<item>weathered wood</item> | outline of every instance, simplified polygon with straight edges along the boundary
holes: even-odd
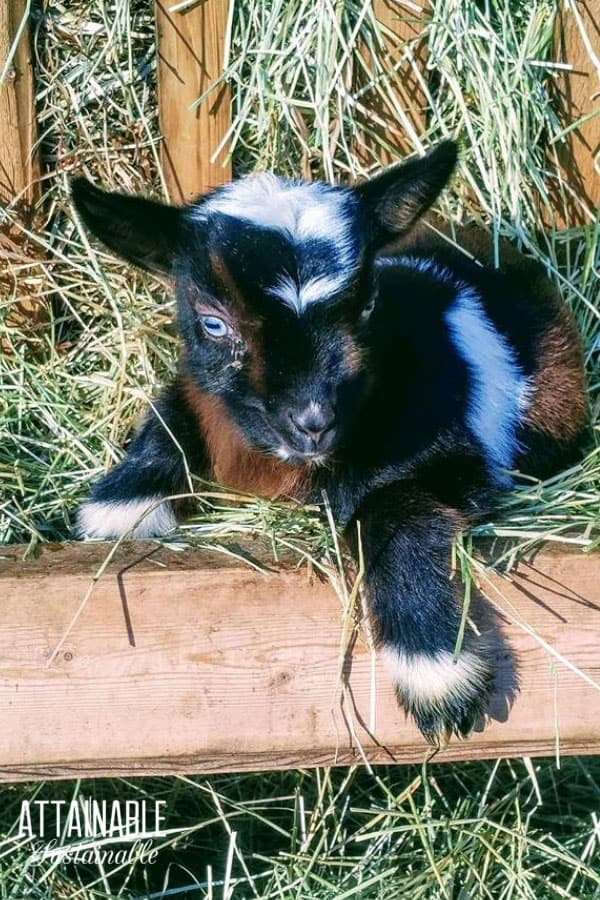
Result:
[[[34,79],[29,24],[26,20],[26,0],[0,0],[0,72],[4,71],[10,53],[14,50],[4,81],[0,86],[0,207],[13,207],[26,222],[32,221],[40,195],[40,169],[34,96]],[[25,335],[31,346],[37,346],[47,326],[48,312],[45,303],[36,296],[28,296],[27,287],[19,285],[17,296],[5,318],[6,328]],[[14,279],[9,270],[12,261],[23,252],[23,237],[9,223],[1,223],[0,228],[0,292],[5,298],[13,295]],[[7,335],[0,340],[0,352],[12,353],[12,343]]]
[[[109,547],[105,545],[46,546],[39,559],[23,563],[23,548],[5,547],[0,564],[0,705],[4,735],[0,744],[0,780],[159,773],[232,771],[358,762],[362,758],[347,724],[352,721],[366,756],[373,762],[421,761],[429,748],[398,707],[386,671],[377,663],[372,681],[371,654],[359,639],[344,661],[347,701],[342,701],[340,603],[330,586],[290,567],[262,574],[223,554],[196,551],[180,553],[140,543],[123,550],[99,581],[57,654],[52,659]],[[542,648],[535,638],[513,624],[505,630],[519,654],[522,691],[510,714],[494,709],[498,720],[466,742],[453,741],[437,759],[460,760],[500,756],[553,754],[558,740],[561,753],[600,753],[600,693]],[[514,609],[544,640],[590,678],[599,683],[600,584],[598,555],[543,553],[531,565],[520,564],[513,583],[493,577],[505,596],[500,606]],[[376,692],[374,735],[369,734],[371,690]]]
[[[380,26],[383,44],[376,49],[385,77],[387,98],[383,98],[374,86],[360,95],[360,109],[356,111],[356,120],[361,134],[355,144],[358,158],[365,167],[384,166],[397,162],[417,149],[420,135],[424,133],[427,104],[425,93],[411,63],[407,60],[401,61],[408,42],[412,45],[414,57],[420,68],[425,68],[426,44],[421,36],[429,12],[423,3],[412,5],[410,9],[392,0],[373,0],[373,14]],[[367,70],[372,68],[372,50],[363,45],[361,52]],[[364,70],[357,72],[356,88],[365,84],[366,74]],[[387,150],[381,143],[382,138],[388,144]]]
[[[572,68],[559,74],[556,83],[558,111],[564,129],[585,117],[589,117],[568,134],[564,141],[555,145],[562,175],[567,187],[556,186],[552,191],[556,213],[556,223],[560,228],[594,222],[600,202],[600,2],[596,0],[573,0],[573,3],[560,3],[556,27],[554,56],[557,62],[568,64]]]
[[[225,149],[213,163],[211,157],[221,143],[231,124],[231,107],[229,87],[225,84],[219,85],[199,107],[191,108],[195,102],[222,73],[224,43],[228,4],[222,0],[205,0],[179,12],[169,12],[169,3],[156,0],[156,22],[158,57],[159,118],[163,136],[162,161],[168,187],[173,202],[185,202],[231,178],[231,165],[225,161]]]
[[[0,86],[0,204],[8,205],[22,200],[31,205],[39,194],[39,161],[36,146],[37,138],[34,99],[34,85],[28,24],[26,22],[4,82]],[[0,0],[0,70],[2,72],[26,12],[26,0]]]

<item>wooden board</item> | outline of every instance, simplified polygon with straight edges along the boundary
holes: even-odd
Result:
[[[553,192],[558,226],[565,227],[594,222],[600,203],[600,0],[575,0],[571,3],[560,4],[556,28],[554,57],[557,62],[569,64],[570,70],[560,74],[556,82],[559,117],[564,128],[587,116],[561,143],[555,145],[563,177],[569,189],[565,191],[558,187]]]
[[[13,207],[25,224],[31,226],[40,196],[40,167],[34,97],[34,80],[29,25],[25,19],[27,0],[0,0],[0,74],[12,52],[12,56],[5,80],[0,86],[0,206]],[[37,296],[27,297],[27,287],[19,283],[17,296],[5,318],[5,326],[25,332],[32,346],[39,343],[47,328],[48,312],[44,301]],[[0,235],[0,294],[12,298],[15,276],[10,274],[10,260],[18,259],[23,250],[24,237],[11,225],[4,223]],[[0,342],[0,352],[13,353],[12,341],[4,336]],[[24,262],[28,261],[27,253],[23,253]]]
[[[170,2],[156,0],[156,19],[158,62],[159,113],[162,135],[162,162],[172,202],[183,203],[231,178],[231,165],[225,161],[226,151],[221,152],[218,159],[211,163],[211,157],[221,143],[231,124],[230,92],[226,84],[219,85],[198,108],[192,108],[193,104],[222,73],[224,44],[228,5],[224,0],[204,0],[179,12],[169,12]]]
[[[24,27],[5,80],[0,86],[0,203],[8,205],[16,201],[33,204],[39,192],[39,162],[36,148],[36,129],[34,99],[34,88],[28,23]],[[0,0],[0,72],[3,70],[25,14],[26,0]]]
[[[388,82],[390,97],[386,100],[373,88],[360,95],[359,101],[364,111],[356,111],[356,118],[361,134],[356,143],[356,152],[363,165],[367,168],[374,167],[379,168],[397,162],[417,149],[420,136],[425,132],[427,100],[413,66],[406,59],[399,64],[408,43],[412,46],[414,56],[420,68],[424,69],[426,54],[426,44],[422,37],[422,31],[428,16],[428,8],[422,0],[408,7],[391,0],[373,0],[373,13],[380,25],[383,45],[376,50],[386,73],[395,72]],[[355,86],[358,90],[365,81],[365,71],[358,71]],[[389,146],[386,151],[373,136],[372,131],[383,137]],[[364,47],[362,53],[367,66],[371,67],[371,51]]]
[[[102,544],[46,546],[38,560],[22,562],[23,548],[5,547],[0,562],[0,706],[3,726],[0,747],[0,780],[252,770],[360,762],[358,739],[371,762],[422,761],[429,747],[397,706],[389,678],[360,639],[346,655],[343,679],[339,676],[342,632],[339,600],[327,583],[308,580],[306,572],[291,568],[262,574],[237,560],[216,552],[178,552],[139,542],[128,546],[100,579],[63,643],[63,639],[108,548]],[[552,648],[582,670],[583,677],[570,670],[523,629],[511,623],[505,629],[520,658],[521,693],[509,716],[496,704],[490,726],[467,741],[454,741],[436,758],[448,760],[555,753],[600,753],[600,692],[583,678],[600,681],[600,568],[598,555],[544,553],[530,565],[520,564],[513,584],[495,577],[505,596],[500,605],[513,608]],[[374,720],[369,704],[376,695]]]

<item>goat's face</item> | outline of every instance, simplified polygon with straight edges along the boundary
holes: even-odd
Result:
[[[188,371],[205,392],[219,395],[250,442],[284,460],[321,462],[330,453],[358,408],[368,386],[367,329],[374,298],[357,199],[353,192],[320,184],[296,183],[261,174],[226,186],[188,209],[175,269],[181,332],[185,342]]]
[[[286,461],[321,463],[331,454],[369,393],[369,323],[377,298],[372,259],[379,248],[394,237],[406,232],[434,200],[452,171],[456,154],[455,145],[446,143],[421,160],[412,161],[354,189],[280,179],[271,175],[257,175],[231,183],[183,208],[168,207],[148,201],[102,192],[82,180],[72,186],[76,206],[86,224],[111,248],[136,265],[169,275],[176,285],[179,324],[185,347],[185,371],[204,392],[219,397],[249,443]]]

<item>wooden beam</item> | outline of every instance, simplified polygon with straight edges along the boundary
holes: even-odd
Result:
[[[8,66],[4,80],[0,87],[0,207],[12,207],[30,227],[40,200],[40,163],[37,145],[37,128],[34,97],[35,91],[29,24],[26,18],[27,0],[0,0],[0,73]],[[43,300],[36,296],[28,296],[27,285],[19,285],[17,298],[6,315],[5,326],[23,335],[33,348],[39,347],[48,322],[48,310]],[[22,254],[27,261],[23,237],[15,227],[5,222],[0,226],[0,293],[7,297],[12,295],[14,287],[10,264]],[[7,334],[0,341],[0,352],[12,353],[12,343]]]
[[[39,195],[39,161],[36,145],[37,136],[34,100],[34,84],[28,21],[24,21],[27,7],[26,0],[0,0],[0,73],[4,69],[22,24],[21,35],[13,54],[4,82],[0,86],[0,204],[9,205],[15,202],[32,205]]]
[[[423,3],[413,4],[410,9],[392,0],[372,0],[373,14],[381,29],[382,43],[377,49],[364,46],[361,53],[368,71],[373,67],[372,54],[375,50],[385,76],[384,82],[387,86],[385,99],[373,86],[360,96],[359,102],[364,111],[355,113],[361,134],[356,143],[357,154],[365,168],[385,166],[397,162],[417,149],[419,137],[425,132],[427,104],[426,96],[412,64],[407,60],[401,62],[408,43],[412,45],[414,58],[423,72],[426,56],[426,45],[422,33],[429,12]],[[365,71],[358,71],[355,87],[360,88],[367,78]],[[377,138],[383,139],[389,146],[386,151]]]
[[[0,745],[0,780],[251,770],[359,762],[362,758],[349,726],[351,721],[367,758],[373,762],[422,761],[429,748],[397,705],[389,678],[379,663],[372,669],[370,652],[359,639],[347,654],[343,666],[347,700],[342,700],[340,603],[329,585],[289,566],[263,574],[220,552],[177,552],[138,542],[119,552],[81,609],[91,579],[109,550],[107,544],[46,545],[37,559],[23,562],[24,547],[5,547],[0,562],[0,704],[3,736]],[[520,564],[512,582],[493,577],[505,596],[501,603],[508,620],[514,610],[546,643],[584,673],[579,676],[544,649],[531,634],[512,624],[505,629],[520,658],[521,693],[506,722],[506,709],[492,707],[497,720],[467,741],[452,741],[438,760],[461,760],[514,755],[537,755],[600,752],[600,693],[586,679],[600,680],[600,584],[598,555],[542,553],[530,564]],[[371,698],[377,697],[371,722]]]
[[[231,164],[225,161],[226,152],[222,151],[214,163],[210,158],[224,138],[231,124],[231,105],[229,87],[223,83],[196,109],[192,104],[222,75],[224,46],[228,4],[222,0],[203,0],[179,12],[169,12],[169,2],[156,0],[156,19],[158,62],[159,116],[163,136],[162,159],[165,176],[172,200],[179,203],[186,202],[231,178]]]
[[[552,192],[558,227],[570,227],[595,221],[600,202],[600,4],[597,0],[575,0],[559,5],[555,35],[555,60],[570,65],[570,70],[559,73],[556,83],[556,91],[559,116],[565,129],[582,118],[579,125],[556,148],[561,174],[567,186],[567,191],[558,186]]]

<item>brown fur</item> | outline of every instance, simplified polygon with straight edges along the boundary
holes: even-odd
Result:
[[[226,294],[234,306],[237,316],[238,329],[243,339],[244,349],[249,355],[247,366],[248,379],[252,387],[259,393],[264,389],[264,370],[260,339],[259,325],[248,316],[247,304],[232,275],[222,258],[215,251],[211,251],[209,257],[212,269],[224,289]]]
[[[294,466],[270,457],[248,445],[239,429],[231,420],[222,401],[218,398],[205,393],[187,378],[182,386],[189,408],[197,418],[206,443],[213,479],[235,490],[273,499],[285,497],[301,500],[306,496],[308,485],[308,469],[304,466]]]
[[[362,351],[358,346],[349,330],[342,330],[344,369],[347,376],[352,376],[358,373],[362,368],[364,363]]]
[[[566,308],[562,307],[557,310],[556,319],[542,337],[539,346],[537,366],[533,376],[533,395],[526,417],[527,423],[541,432],[567,442],[576,437],[584,422],[586,405],[582,355],[577,334]]]
[[[539,304],[553,310],[553,321],[539,340],[537,365],[532,378],[532,392],[525,422],[548,436],[565,441],[575,438],[584,424],[586,411],[586,396],[581,343],[575,324],[560,295],[539,264],[525,256],[505,239],[499,239],[499,264],[506,273],[517,275],[528,284],[532,304]],[[438,246],[448,246],[444,235],[448,235],[456,245],[470,257],[488,266],[494,266],[493,242],[490,233],[477,225],[453,226],[435,215],[417,224],[408,236],[386,248],[386,252],[421,252],[431,254]]]
[[[247,367],[248,381],[255,392],[260,395],[265,393],[264,370],[263,355],[262,351],[260,331],[258,326],[252,326],[246,329],[246,346],[249,352],[249,359]]]
[[[245,307],[244,299],[237,286],[222,257],[214,250],[209,251],[209,260],[214,274],[218,279],[223,287],[228,298],[238,309],[241,312]]]

